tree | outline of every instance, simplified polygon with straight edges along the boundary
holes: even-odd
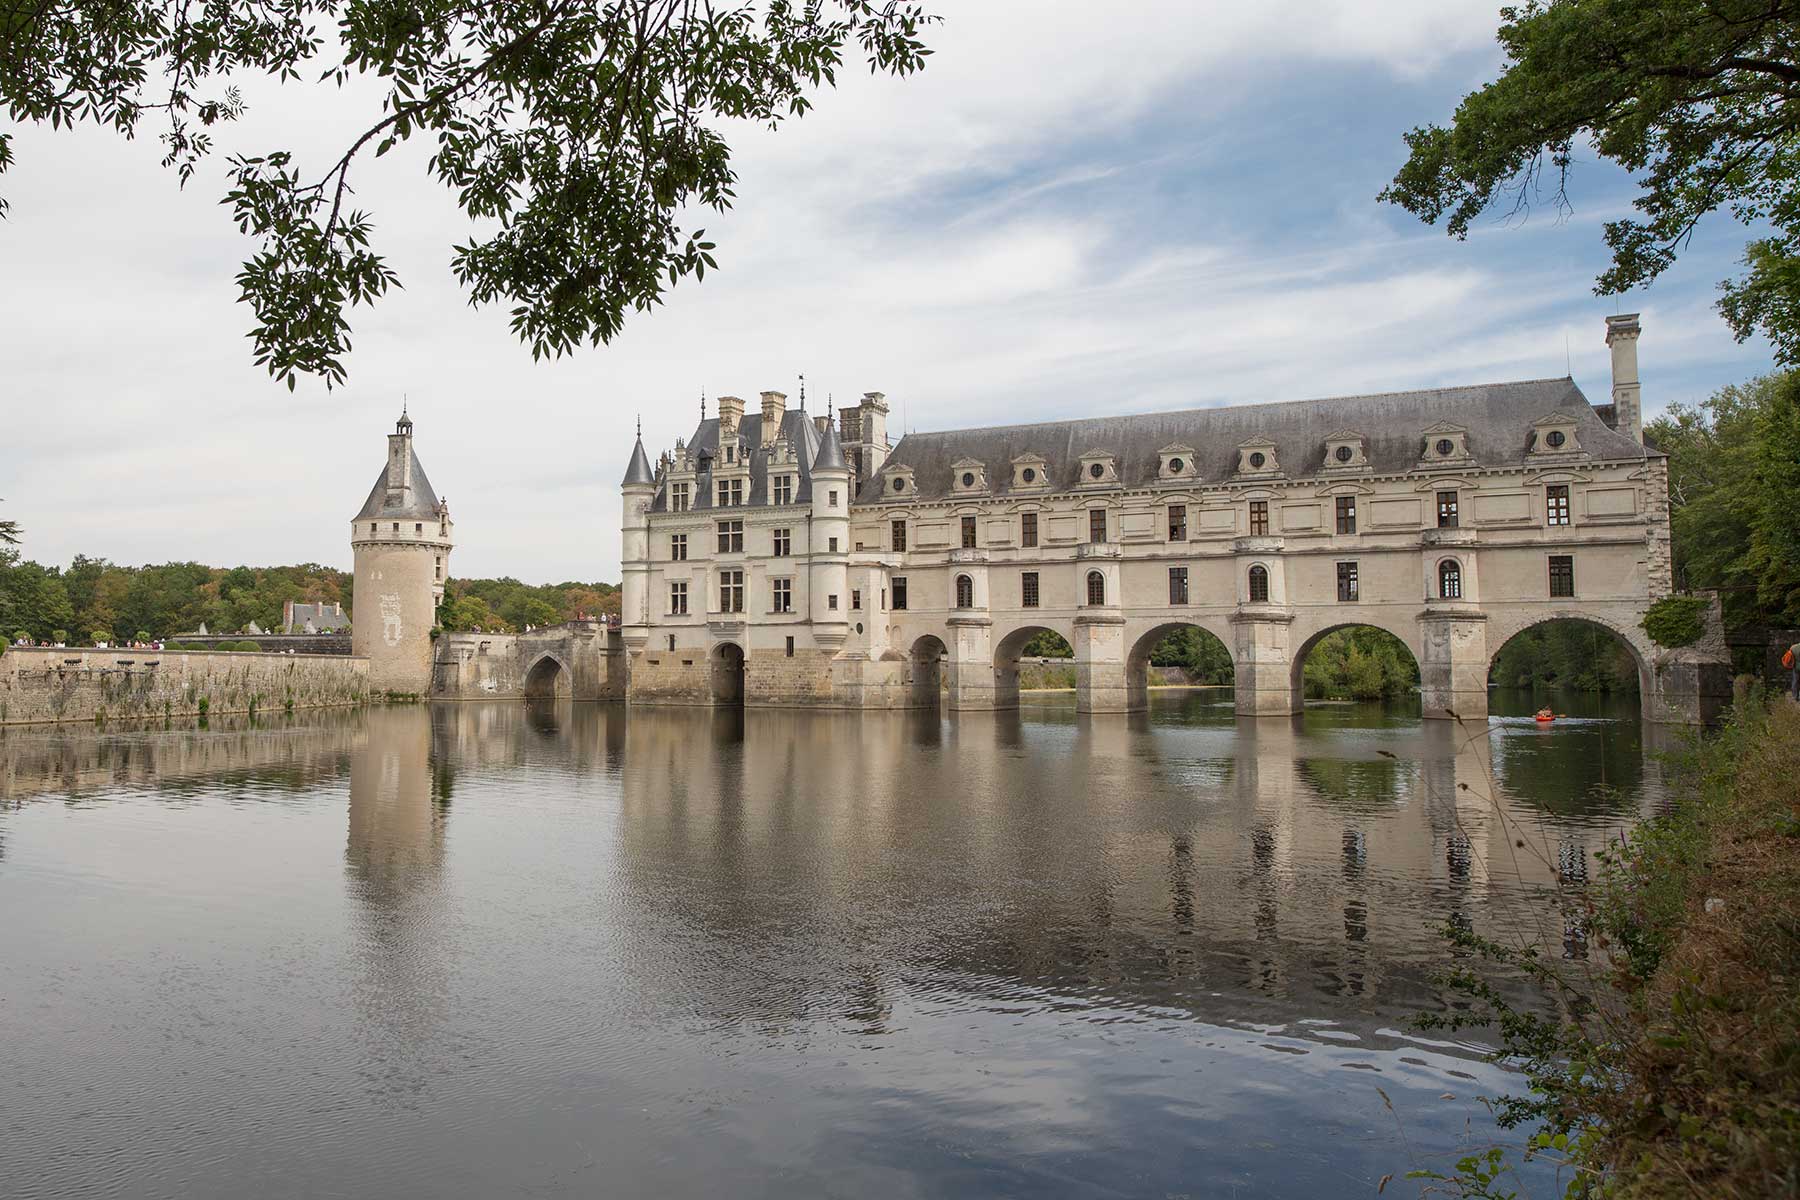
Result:
[[[237,81],[255,75],[288,87],[341,87],[358,77],[382,81],[382,107],[323,170],[280,148],[230,158],[226,205],[257,249],[238,275],[240,299],[252,306],[255,360],[292,388],[299,373],[342,383],[349,336],[346,309],[378,300],[398,279],[373,247],[371,215],[348,206],[353,172],[414,137],[431,139],[428,173],[453,193],[477,230],[453,252],[452,267],[473,303],[510,302],[512,329],[537,358],[612,339],[627,313],[660,303],[665,287],[717,265],[703,229],[683,229],[683,210],[730,206],[735,175],[720,127],[747,120],[774,126],[811,108],[813,89],[833,84],[850,46],[873,71],[910,75],[930,54],[918,35],[935,18],[903,0],[769,0],[767,4],[714,6],[704,0],[528,0],[490,4],[329,0],[220,0],[211,4],[38,0],[0,8],[0,98],[12,119],[64,126],[86,119],[133,138],[148,116],[163,121],[164,162],[185,185],[213,147],[214,130],[249,111]],[[0,132],[0,171],[13,159],[9,135]]]
[[[1507,63],[1498,79],[1464,98],[1449,128],[1426,125],[1405,135],[1410,156],[1381,196],[1462,239],[1477,218],[1499,206],[1518,216],[1546,198],[1558,210],[1568,209],[1567,186],[1576,155],[1587,147],[1637,175],[1639,217],[1609,221],[1604,230],[1613,259],[1595,289],[1606,296],[1649,283],[1674,263],[1702,219],[1723,207],[1741,222],[1768,226],[1773,233],[1748,245],[1745,277],[1722,284],[1721,310],[1740,341],[1758,330],[1769,336],[1783,362],[1800,362],[1800,202],[1793,139],[1800,126],[1800,0],[1528,0],[1506,10],[1498,35]]]
[[[1646,426],[1646,436],[1669,456],[1670,515],[1677,585],[1684,588],[1721,588],[1726,625],[1800,624],[1800,373],[1782,372],[1724,388],[1696,407],[1673,403],[1665,414]]]

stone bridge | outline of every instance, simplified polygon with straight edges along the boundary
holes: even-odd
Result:
[[[439,634],[433,648],[432,698],[451,700],[490,699],[623,699],[626,663],[617,630],[600,621],[575,621],[516,634],[461,632]]]
[[[1016,613],[894,614],[890,643],[904,652],[905,705],[922,708],[942,701],[952,710],[1008,709],[1019,704],[1019,662],[1025,646],[1037,633],[1052,632],[1064,637],[1075,650],[1077,708],[1088,713],[1133,712],[1148,706],[1149,657],[1155,645],[1172,632],[1191,625],[1218,639],[1232,655],[1236,712],[1254,716],[1298,713],[1304,705],[1303,666],[1318,640],[1337,630],[1364,625],[1388,632],[1404,644],[1418,666],[1424,716],[1484,720],[1488,714],[1488,675],[1495,656],[1517,635],[1548,622],[1574,620],[1609,631],[1628,651],[1637,666],[1644,717],[1651,722],[1697,724],[1712,721],[1730,697],[1729,662],[1714,596],[1705,637],[1696,645],[1671,652],[1653,645],[1640,625],[1648,602],[1621,600],[1580,604],[1569,600],[1472,605],[1446,601],[1374,604],[1216,605],[1146,612],[1103,607]]]

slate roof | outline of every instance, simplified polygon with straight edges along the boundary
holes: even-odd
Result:
[[[822,437],[805,410],[796,409],[783,412],[779,434],[795,448],[796,461],[791,468],[784,466],[781,473],[794,473],[797,477],[793,500],[796,504],[811,503],[811,466],[820,448]],[[750,461],[750,473],[746,506],[767,504],[769,451],[762,447],[761,413],[747,413],[739,420],[738,439],[747,448]],[[702,420],[686,444],[688,451],[697,463],[704,459],[716,463],[719,458],[719,420],[715,417]],[[697,472],[690,504],[692,510],[712,509],[716,498],[710,466]],[[651,511],[667,511],[667,477],[660,480]]]
[[[389,518],[436,519],[439,500],[423,470],[417,455],[415,451],[411,455],[412,499],[410,504],[387,505],[387,470],[384,464],[364,505],[354,519]]]
[[[653,485],[655,481],[640,435],[635,443],[634,448],[622,486],[643,485]]]
[[[1240,444],[1256,437],[1272,441],[1284,477],[1303,478],[1321,474],[1327,437],[1345,430],[1364,436],[1370,474],[1405,472],[1419,466],[1427,427],[1444,422],[1465,428],[1473,467],[1514,467],[1524,462],[1535,422],[1546,416],[1567,414],[1576,421],[1576,441],[1591,459],[1644,459],[1646,448],[1607,426],[1571,378],[1563,378],[1177,411],[905,435],[883,465],[911,467],[916,488],[899,497],[884,491],[881,474],[861,482],[857,503],[933,501],[951,495],[954,463],[969,459],[984,463],[991,495],[1010,493],[1013,460],[1028,453],[1042,457],[1050,491],[1072,491],[1078,483],[1082,454],[1101,450],[1115,455],[1120,487],[1143,487],[1158,482],[1161,449],[1174,443],[1193,447],[1198,486],[1234,481]]]
[[[847,471],[849,466],[844,456],[835,425],[828,423],[823,435],[817,454],[811,465],[811,469],[816,472],[828,470]]]

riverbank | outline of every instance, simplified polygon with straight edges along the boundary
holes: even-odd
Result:
[[[1501,1110],[1522,1123],[1540,1123],[1535,1152],[1561,1160],[1579,1185],[1569,1193],[1630,1199],[1685,1195],[1741,1198],[1800,1195],[1800,787],[1800,706],[1782,699],[1770,707],[1746,702],[1718,734],[1679,758],[1671,781],[1678,802],[1602,856],[1602,877],[1582,915],[1598,947],[1611,957],[1605,973],[1588,976],[1470,938],[1464,943],[1521,967],[1550,986],[1564,1006],[1560,1021],[1513,1011],[1466,972],[1463,981],[1501,1025],[1509,1052],[1527,1069],[1535,1095],[1501,1101]],[[1463,1195],[1488,1195],[1494,1166],[1469,1159],[1455,1182]]]

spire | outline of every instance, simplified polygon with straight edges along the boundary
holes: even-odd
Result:
[[[622,487],[643,486],[655,486],[655,480],[649,461],[644,449],[640,433],[635,444],[625,477],[622,482]]]
[[[403,394],[403,413],[396,426],[396,433],[410,435],[414,426],[408,414],[408,403],[406,398]]]
[[[832,471],[848,473],[849,468],[843,453],[836,429],[832,422],[828,409],[823,439],[811,467],[812,474],[817,474],[823,471]]]

